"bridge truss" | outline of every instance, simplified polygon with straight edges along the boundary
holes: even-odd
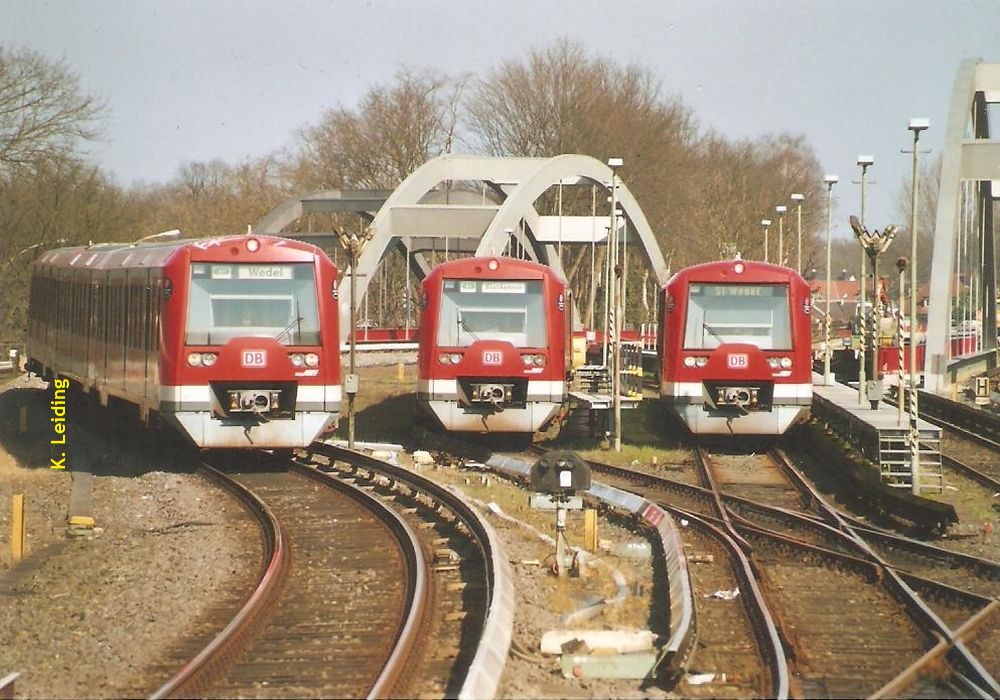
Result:
[[[608,202],[613,174],[607,165],[589,156],[570,154],[547,158],[496,158],[449,154],[427,161],[392,191],[356,191],[330,190],[288,200],[271,211],[251,230],[258,234],[280,234],[295,221],[310,213],[354,212],[362,218],[367,241],[357,261],[357,270],[346,269],[340,286],[341,338],[346,338],[350,324],[351,276],[356,274],[357,300],[363,299],[382,265],[393,255],[405,256],[407,272],[407,300],[411,297],[409,275],[415,276],[418,285],[441,256],[500,255],[530,259],[552,266],[565,279],[563,245],[590,244],[592,262],[594,247],[606,246],[611,218]],[[659,287],[667,282],[668,268],[643,212],[626,186],[617,178],[619,241],[641,255]],[[563,195],[566,190],[575,190],[577,204],[584,199],[590,203],[588,215],[562,216]],[[296,238],[330,238],[334,233],[292,233]],[[590,290],[591,308],[598,281],[592,270]],[[580,326],[581,313],[579,304],[574,304],[575,325]],[[407,301],[407,326],[410,319]]]

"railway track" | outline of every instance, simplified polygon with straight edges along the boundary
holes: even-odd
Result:
[[[262,524],[264,560],[257,587],[235,617],[218,621],[222,631],[156,691],[154,697],[271,697],[452,696],[477,688],[489,694],[489,684],[482,684],[483,666],[476,643],[490,624],[484,611],[496,586],[492,566],[483,566],[482,554],[491,548],[477,545],[482,531],[459,516],[461,506],[410,485],[400,494],[398,482],[389,487],[373,466],[354,453],[330,455],[320,446],[302,460],[220,470],[205,466],[205,471],[247,505]]]
[[[394,687],[401,682],[408,649],[412,647],[427,601],[427,574],[413,532],[394,515],[358,490],[346,488],[312,470],[281,464],[271,470],[258,469],[231,474],[215,471],[216,480],[251,504],[264,522],[265,564],[259,583],[247,603],[212,642],[155,693],[154,697],[201,696],[211,697],[254,696],[359,696]]]
[[[881,561],[866,557],[864,543],[831,527],[823,543],[805,542],[787,534],[741,524],[747,520],[741,516],[734,529],[748,540],[771,609],[778,618],[801,693],[806,696],[868,696],[906,670],[908,661],[920,658],[934,639],[928,634],[935,617],[919,597],[900,585],[894,574],[887,577]],[[723,460],[699,450],[698,462],[705,480],[717,494],[725,483],[727,490],[743,492],[743,481],[751,485],[750,493],[769,502],[756,504],[786,513],[786,521],[805,517],[780,506],[810,506],[830,518],[836,518],[802,479],[794,479],[792,466],[778,454],[769,454],[765,460],[754,454],[748,465],[737,457]],[[844,541],[858,545],[856,555],[835,551]],[[940,691],[955,692],[951,681],[943,683]],[[971,607],[965,615],[970,616],[979,608]],[[815,528],[814,533],[822,533],[825,528]]]
[[[1000,491],[1000,416],[996,413],[957,402],[932,394],[920,391],[919,406],[921,417],[942,427],[946,431],[941,444],[943,466],[972,480],[993,493]],[[886,402],[898,405],[893,399]]]
[[[935,640],[925,630],[947,630],[949,625],[958,626],[989,604],[996,589],[994,563],[955,555],[930,545],[871,531],[873,539],[879,539],[879,553],[865,541],[844,534],[857,523],[843,522],[822,503],[822,498],[790,475],[795,473],[782,459],[753,455],[741,466],[738,456],[725,456],[719,464],[702,453],[702,481],[709,486],[695,486],[605,465],[594,465],[597,472],[640,489],[647,498],[683,505],[704,517],[729,526],[731,536],[751,553],[757,575],[781,630],[798,691],[807,696],[835,694],[870,695],[905,673],[919,674],[907,665],[920,659]],[[977,663],[968,653],[951,651],[953,674],[929,685],[938,693],[974,694],[954,679],[965,677],[965,669]],[[958,589],[920,576],[943,568],[959,580],[970,577],[986,590],[970,592],[967,584]],[[743,474],[755,500],[731,494],[744,491],[740,478]],[[922,598],[933,599],[937,613],[928,609]],[[891,563],[880,561],[882,552],[894,555]],[[980,632],[974,639],[990,639],[992,632]],[[895,571],[905,565],[920,572]],[[699,627],[704,631],[707,622],[701,615]],[[910,594],[911,587],[920,591],[921,597]],[[866,649],[863,655],[851,650]]]
[[[989,448],[996,453],[1000,453],[1000,414],[944,398],[931,393],[919,391],[918,406],[921,417]]]
[[[686,684],[682,691],[684,697],[789,697],[789,672],[779,632],[763,600],[751,565],[738,542],[727,534],[717,523],[692,513],[674,508],[667,508],[684,527],[684,539],[693,589],[704,594],[694,596],[696,616],[699,621],[696,648],[691,667],[695,672],[713,674],[719,681],[706,686]],[[743,592],[730,598],[732,592]]]

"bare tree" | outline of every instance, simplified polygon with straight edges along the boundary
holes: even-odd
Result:
[[[391,86],[376,86],[367,93],[355,111],[340,107],[327,112],[319,124],[305,128],[298,134],[298,152],[291,160],[288,173],[290,181],[300,190],[334,187],[393,188],[428,159],[446,152],[456,137],[458,93],[462,85],[435,73],[402,70]]]
[[[120,190],[103,175],[99,169],[71,159],[37,161],[30,171],[15,171],[0,179],[0,300],[0,339],[18,339],[23,337],[26,317],[29,263],[48,249],[94,241],[131,240],[128,234],[134,228],[134,215]]]
[[[95,98],[81,92],[78,79],[60,62],[51,62],[38,53],[27,49],[13,50],[0,46],[0,171],[29,167],[40,161],[67,157],[75,154],[80,141],[93,139],[100,135],[96,125],[104,113],[104,105]]]
[[[182,165],[174,179],[165,185],[133,187],[130,193],[130,201],[135,208],[140,222],[136,237],[176,228],[189,237],[243,233],[248,224],[253,224],[287,196],[279,181],[279,167],[275,157],[268,156],[231,165],[218,159],[207,162],[190,162]]]

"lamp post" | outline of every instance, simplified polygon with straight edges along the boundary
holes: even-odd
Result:
[[[896,338],[898,353],[897,392],[898,414],[898,426],[903,426],[905,376],[903,334],[902,330],[903,320],[904,290],[904,282],[907,259],[903,257],[899,257],[896,262],[896,266],[898,273],[898,304],[896,318],[897,327]]]
[[[357,304],[356,295],[357,263],[364,245],[374,235],[374,230],[370,228],[360,235],[354,233],[348,234],[341,232],[338,236],[340,243],[349,257],[350,265],[350,314],[349,357],[349,372],[344,381],[344,390],[348,398],[348,448],[353,450],[355,443],[355,419],[354,402],[359,386],[359,379],[356,373],[356,346]]]
[[[777,264],[784,265],[783,242],[783,217],[788,208],[784,205],[779,205],[774,208],[778,216],[779,230],[779,251]]]
[[[909,436],[911,459],[911,490],[914,495],[920,495],[920,467],[918,421],[918,380],[916,356],[917,300],[917,222],[918,182],[917,174],[918,144],[920,132],[929,128],[929,120],[925,118],[914,118],[909,120],[908,129],[913,132],[912,166],[911,175],[911,219],[910,223],[911,245],[910,276],[910,363],[909,374],[910,378],[909,407],[910,425]],[[901,392],[899,400],[902,404],[903,396]]]
[[[761,223],[764,233],[764,262],[768,262],[768,240],[769,228],[771,224],[771,220],[767,219],[762,219]]]
[[[614,419],[614,448],[616,452],[621,452],[621,341],[620,337],[621,325],[621,271],[618,264],[617,217],[617,171],[623,164],[623,159],[619,157],[610,157],[607,163],[612,172],[611,187],[611,206],[609,238],[609,254],[614,256],[612,268],[613,300],[614,313],[610,331],[613,333],[611,385]]]
[[[831,270],[831,220],[832,188],[839,180],[838,176],[833,174],[827,174],[824,179],[828,189],[826,256],[826,296],[825,319],[825,348],[824,371],[824,386],[832,385],[830,374],[831,352],[831,316],[830,312],[832,279]]]
[[[880,235],[877,230],[869,233],[856,217],[850,216],[850,224],[855,234],[862,246],[863,252],[872,261],[872,271],[875,285],[873,291],[878,285],[877,269],[878,258],[888,247],[895,235],[897,230],[895,226],[887,226]],[[873,311],[871,317],[871,337],[873,341],[871,352],[872,371],[868,389],[868,399],[873,410],[877,409],[878,404],[881,398],[881,386],[878,380],[877,349],[875,341],[877,333],[876,325],[878,316],[875,310],[878,299],[878,293],[876,289],[873,293]]]
[[[858,384],[859,404],[864,405],[866,398],[866,381],[867,317],[865,309],[866,303],[866,253],[863,248],[861,255],[859,304],[858,310],[861,340],[861,345],[859,355],[859,375]],[[872,155],[859,155],[857,161],[862,170],[861,179],[861,207],[860,224],[863,228],[865,224],[866,184],[866,177],[867,169],[875,162]]]
[[[797,265],[796,269],[801,275],[802,271],[802,203],[804,199],[804,195],[800,193],[793,193],[790,197],[793,202],[796,202],[797,207]]]

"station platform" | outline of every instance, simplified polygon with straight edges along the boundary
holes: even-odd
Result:
[[[859,449],[865,457],[878,466],[883,484],[908,489],[912,487],[909,414],[905,412],[900,423],[898,408],[881,401],[873,411],[868,400],[861,406],[857,389],[842,384],[824,385],[822,375],[813,373],[813,417],[824,423]],[[941,428],[927,421],[918,418],[917,427],[919,450],[919,469],[920,490],[939,492],[943,490],[940,447]]]
[[[605,432],[610,420],[609,415],[614,405],[614,398],[611,386],[609,369],[602,365],[584,365],[575,369],[568,394],[570,405],[570,421],[584,427],[591,436],[599,435]],[[642,401],[642,379],[641,366],[637,367],[623,368],[621,385],[620,404],[623,410],[635,408]]]

